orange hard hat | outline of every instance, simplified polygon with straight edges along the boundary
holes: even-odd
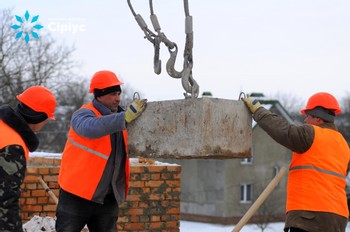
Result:
[[[16,96],[17,99],[24,104],[33,110],[37,112],[42,112],[46,114],[49,119],[55,120],[54,116],[54,112],[56,107],[56,100],[54,94],[48,89],[42,86],[32,86],[27,89],[22,93]]]
[[[96,72],[93,76],[90,83],[90,88],[89,93],[93,93],[94,91],[94,89],[103,89],[114,86],[122,85],[123,83],[118,78],[115,73],[114,73],[110,71],[104,70],[102,71]]]
[[[304,115],[306,110],[311,110],[319,106],[320,106],[326,109],[334,111],[335,114],[339,114],[341,111],[338,102],[334,96],[328,93],[324,92],[320,92],[311,96],[308,100],[306,107],[300,111]]]

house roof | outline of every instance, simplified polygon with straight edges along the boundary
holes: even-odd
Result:
[[[266,109],[271,110],[269,111],[273,110],[273,112],[281,116],[289,122],[289,123],[294,124],[300,124],[292,118],[287,110],[282,106],[278,100],[275,100],[267,99],[263,97],[259,97],[257,98],[262,106]],[[252,128],[254,128],[257,124],[253,119],[252,124]]]

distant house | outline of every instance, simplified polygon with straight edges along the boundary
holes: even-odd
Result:
[[[253,131],[252,158],[215,160],[207,159],[181,160],[164,160],[168,162],[182,164],[181,192],[181,218],[185,220],[201,221],[228,224],[237,223],[269,183],[284,165],[288,167],[292,155],[291,151],[280,145],[273,140],[253,121]],[[285,213],[285,205],[287,176],[285,176],[270,196],[260,208],[252,220],[256,220],[267,217],[271,220],[283,220]],[[264,107],[281,116],[291,123],[295,123],[288,113],[278,101],[259,99]]]

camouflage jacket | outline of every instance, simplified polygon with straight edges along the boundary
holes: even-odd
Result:
[[[21,221],[19,204],[20,190],[21,185],[25,176],[26,164],[24,150],[21,146],[14,144],[10,144],[0,148],[0,231],[3,232],[11,231],[12,232],[23,231]],[[27,123],[8,105],[0,106],[0,120],[1,120],[15,130],[23,139],[29,150],[29,151],[33,151],[37,148],[39,143],[37,138],[33,131],[29,127]],[[7,135],[0,132],[0,138]],[[1,127],[0,131],[2,131]]]

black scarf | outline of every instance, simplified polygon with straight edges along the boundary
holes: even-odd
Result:
[[[8,105],[4,105],[0,106],[0,120],[3,120],[6,124],[12,128],[21,136],[28,148],[30,152],[32,152],[36,150],[39,145],[39,141],[37,137],[34,132],[30,129],[28,125],[23,118],[19,115]],[[2,134],[1,134],[0,136],[7,136]]]

